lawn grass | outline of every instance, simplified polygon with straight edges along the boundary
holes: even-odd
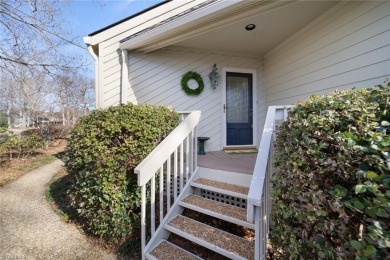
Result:
[[[18,166],[17,169],[21,174],[26,173],[40,167],[41,166],[49,163],[57,159],[57,157],[50,155],[43,155],[43,156],[27,159],[23,160],[27,163],[24,165]]]
[[[57,159],[58,158],[52,155],[46,155],[43,154],[28,158],[15,158],[0,167],[0,187],[5,185],[17,179],[27,173],[33,170],[49,163]]]

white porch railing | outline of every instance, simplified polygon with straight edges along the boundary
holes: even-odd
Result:
[[[185,183],[194,172],[197,166],[197,153],[196,130],[200,120],[201,111],[185,112],[179,112],[181,115],[181,123],[152,151],[134,170],[138,177],[138,184],[141,188],[141,236],[142,258],[144,259],[147,240],[146,214],[147,194],[146,190],[150,185],[150,215],[148,219],[150,219],[150,235],[152,238],[158,227],[156,227],[156,218],[155,213],[157,207],[159,212],[159,222],[161,223],[164,217],[164,213],[168,212],[171,207],[177,199],[184,187]],[[159,190],[158,194],[159,204],[156,204],[156,178],[159,182],[157,187]],[[164,190],[164,183],[165,185],[165,193]]]
[[[247,206],[247,221],[251,223],[255,222],[255,260],[266,259],[267,253],[267,248],[269,229],[269,218],[271,207],[270,193],[271,189],[271,185],[270,180],[272,175],[273,163],[273,142],[275,139],[275,122],[279,120],[286,121],[288,110],[292,108],[292,106],[270,106],[268,109],[263,132],[259,148],[253,175],[248,195]]]

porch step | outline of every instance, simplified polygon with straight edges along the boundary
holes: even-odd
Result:
[[[255,228],[255,225],[246,221],[247,215],[247,210],[245,209],[223,203],[208,199],[198,196],[193,195],[189,195],[181,201],[180,200],[179,205],[192,210],[214,217],[242,226],[253,229]]]
[[[161,240],[163,241],[153,249],[150,253],[146,255],[146,259],[151,260],[174,260],[178,259],[183,260],[201,260],[201,258],[165,240]]]
[[[232,196],[243,199],[247,199],[247,195],[249,191],[249,188],[232,184],[215,181],[202,178],[199,178],[191,183],[191,187],[196,187],[202,189],[204,189],[227,195]]]
[[[254,259],[254,243],[246,240],[242,238],[218,229],[183,216],[178,215],[163,227],[167,230],[207,248],[227,257],[233,259]]]

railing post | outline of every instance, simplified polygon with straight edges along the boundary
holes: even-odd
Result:
[[[197,159],[198,159],[197,154],[198,149],[197,144],[197,128],[196,126],[193,130],[194,135],[193,133],[194,138],[193,136],[194,142],[194,166],[196,167],[198,166]]]
[[[186,168],[185,170],[186,182],[188,181],[190,172],[190,163],[189,165],[190,159],[190,153],[189,155],[190,148],[189,150],[190,136],[192,134],[189,134],[186,139],[186,163],[185,161]]]
[[[167,177],[166,184],[167,202],[167,210],[169,210],[171,206],[171,187],[171,159],[172,155],[171,154],[168,158],[167,163]]]
[[[260,259],[260,254],[261,240],[261,236],[260,231],[261,233],[261,227],[260,212],[259,207],[255,207],[255,228],[255,259],[258,260]]]
[[[160,209],[159,208],[160,214],[159,213],[160,217],[159,219],[160,221],[160,224],[163,219],[164,205],[163,185],[164,185],[163,178],[164,180],[163,164],[160,168],[160,170],[159,175],[160,173],[159,180],[159,193]]]
[[[178,165],[178,158],[177,149],[175,149],[174,154],[174,181],[173,185],[174,191],[174,201],[176,201],[177,197],[178,182],[177,181]]]
[[[194,161],[194,157],[193,144],[194,143],[193,136],[193,132],[192,130],[189,136],[189,159],[188,163],[189,167],[189,175],[192,176],[194,169],[194,164],[193,166]]]
[[[142,260],[146,259],[145,258],[145,251],[144,253],[146,242],[146,185],[142,185],[144,186],[141,186],[141,248]]]
[[[265,259],[265,257],[267,253],[267,229],[266,225],[267,217],[266,206],[264,202],[265,202],[265,198],[263,196],[262,202],[263,202],[261,207],[260,208],[260,218],[261,228],[260,226],[261,232],[261,248],[262,248],[260,253],[261,255],[261,259]]]
[[[183,181],[184,175],[183,176],[184,168],[184,154],[183,156],[184,151],[183,146],[183,141],[180,145],[180,168],[179,172],[180,176],[179,179],[180,177],[180,192],[182,191],[183,187],[183,183],[184,179]]]
[[[271,203],[271,197],[272,185],[271,180],[273,172],[273,160],[274,152],[274,148],[273,144],[270,148],[270,155],[268,163],[268,169],[266,175],[266,179],[265,183],[266,187],[266,191],[265,198],[267,202],[266,204],[267,220],[267,240],[268,238],[269,231],[270,225],[269,227],[270,223]],[[275,132],[274,131],[273,136],[276,136]]]
[[[155,175],[153,175],[151,179],[151,215],[150,219],[151,221],[151,234],[153,237],[153,235],[155,231]]]

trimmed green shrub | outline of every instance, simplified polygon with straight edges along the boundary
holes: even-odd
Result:
[[[21,134],[23,136],[34,135],[44,137],[44,130],[48,130],[48,136],[50,140],[62,139],[66,137],[69,130],[68,126],[50,124],[48,128],[44,129],[43,127],[24,130]]]
[[[288,121],[283,124],[278,135],[275,158],[276,171],[273,177],[271,242],[275,252],[280,254],[280,258],[305,259],[368,259],[374,258],[383,259],[390,255],[390,177],[390,112],[390,88],[378,86],[371,89],[337,91],[326,96],[311,96],[307,101],[299,102],[290,112]]]
[[[65,165],[67,170],[75,179],[75,184],[70,193],[72,202],[83,221],[85,229],[92,234],[114,242],[122,242],[132,235],[132,230],[139,228],[140,206],[140,190],[137,184],[137,177],[134,173],[134,168],[172,131],[179,121],[179,115],[171,109],[163,106],[139,105],[128,104],[113,107],[103,110],[95,110],[91,114],[80,119],[70,133],[68,137],[68,144],[65,151]]]
[[[8,127],[8,122],[6,118],[0,114],[0,134],[3,133],[5,133]]]
[[[38,137],[33,135],[31,136],[18,136],[14,135],[14,136],[7,137],[6,139],[0,142],[0,157],[8,155],[9,158],[12,158],[14,156],[20,157],[21,156],[29,156],[34,153],[38,149],[43,147],[43,141],[42,139]]]

